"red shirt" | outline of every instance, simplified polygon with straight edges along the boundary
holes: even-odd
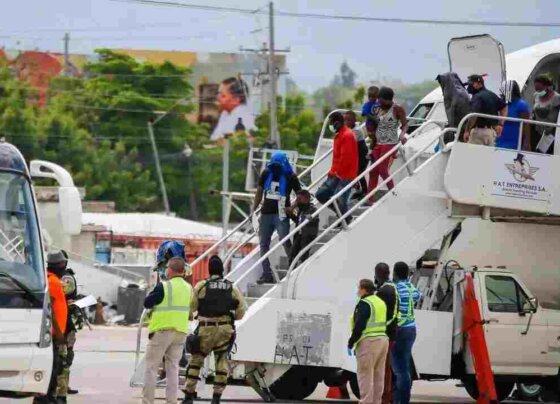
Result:
[[[63,291],[60,279],[54,274],[48,271],[48,280],[49,294],[51,301],[52,312],[53,320],[52,335],[56,334],[54,325],[56,321],[63,335],[66,331],[68,312],[66,298]]]
[[[351,129],[346,126],[343,126],[334,138],[332,164],[329,173],[330,176],[336,176],[341,179],[352,180],[358,175],[358,147],[356,139]]]

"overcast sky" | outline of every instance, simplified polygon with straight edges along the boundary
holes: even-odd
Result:
[[[252,16],[228,13],[125,3],[108,0],[15,0],[0,15],[0,45],[10,49],[33,49],[62,51],[62,36],[65,30],[71,34],[70,51],[77,53],[87,53],[98,47],[124,47],[128,48],[228,52],[236,52],[240,46],[255,48],[267,40],[268,18],[264,15]],[[446,44],[450,37],[486,33],[491,34],[502,42],[508,52],[551,39],[560,37],[560,27],[546,28],[491,27],[318,20],[305,18],[277,17],[276,22],[276,48],[292,48],[287,58],[291,76],[301,88],[310,91],[329,83],[343,59],[357,72],[359,81],[366,83],[379,77],[390,77],[412,82],[434,78],[438,72],[448,70]],[[278,10],[331,14],[405,18],[542,22],[560,22],[559,0],[531,0],[522,2],[509,0],[420,0],[381,1],[363,0],[277,0],[274,5]],[[179,0],[184,3],[251,8],[265,7],[267,3],[261,0]]]

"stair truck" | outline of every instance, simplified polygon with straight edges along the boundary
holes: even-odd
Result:
[[[0,397],[23,397],[46,393],[48,387],[52,365],[51,316],[47,282],[44,243],[31,177],[51,178],[58,182],[59,216],[61,227],[69,234],[79,234],[81,227],[81,203],[79,193],[67,171],[56,164],[42,161],[32,161],[28,170],[25,159],[16,147],[4,141],[0,141]]]
[[[281,245],[305,224],[299,225],[261,257],[257,247],[227,275],[246,295],[251,305],[246,316],[237,325],[237,349],[232,355],[231,382],[251,385],[266,402],[275,398],[301,400],[309,396],[321,381],[330,386],[349,382],[355,394],[359,394],[355,375],[356,362],[346,354],[349,318],[356,303],[355,289],[359,278],[372,278],[374,265],[381,260],[391,265],[397,261],[416,263],[430,250],[437,250],[437,264],[430,269],[421,265],[412,278],[425,295],[416,312],[418,335],[413,352],[414,378],[428,380],[461,379],[471,396],[477,396],[472,361],[462,328],[461,301],[465,272],[472,273],[498,393],[501,399],[510,394],[514,383],[540,384],[558,390],[560,362],[560,202],[559,155],[547,155],[460,143],[443,144],[444,137],[463,128],[442,128],[439,121],[428,120],[410,135],[408,145],[420,140],[421,146],[409,153],[402,153],[403,145],[394,146],[400,161],[393,165],[391,176],[354,205],[346,215],[355,216],[351,224],[329,213],[329,207],[346,189],[318,209],[322,225],[321,233],[307,248],[311,256],[300,265],[297,259],[289,266]],[[479,67],[487,72],[494,68],[489,85],[506,77],[503,47],[489,36],[452,40],[451,67],[457,71],[461,63],[476,63],[476,49],[482,49],[484,58]],[[325,177],[328,170],[332,141],[323,136],[327,123],[325,119],[315,161],[310,168],[312,181],[308,188],[314,191]],[[270,258],[277,284],[261,285],[255,283],[261,273],[261,261]],[[249,223],[249,218],[197,259],[202,259],[231,241],[234,234]],[[423,128],[436,125],[438,132],[433,141],[422,140]],[[352,186],[381,162],[381,158],[347,186]],[[397,182],[394,190],[380,192],[391,178]],[[226,260],[245,242],[241,241],[226,254]],[[365,205],[370,195],[379,198],[373,206]],[[436,154],[432,152],[436,141],[442,146]],[[210,364],[205,373],[211,381],[212,369]],[[472,73],[484,73],[473,67]]]

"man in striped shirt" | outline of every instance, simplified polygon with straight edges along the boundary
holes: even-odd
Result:
[[[410,367],[412,347],[416,338],[416,327],[414,315],[414,306],[421,296],[419,290],[408,281],[409,275],[409,268],[407,264],[403,262],[397,262],[394,266],[393,271],[393,275],[399,297],[399,307],[400,317],[398,320],[398,328],[396,342],[392,352],[392,366],[396,379],[396,388],[394,398],[394,402],[398,404],[409,404],[411,392],[412,382],[410,372]]]

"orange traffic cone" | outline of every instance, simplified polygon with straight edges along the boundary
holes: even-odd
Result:
[[[345,383],[343,385],[331,387],[329,389],[326,396],[327,399],[344,400],[348,399],[350,398],[348,390]]]

